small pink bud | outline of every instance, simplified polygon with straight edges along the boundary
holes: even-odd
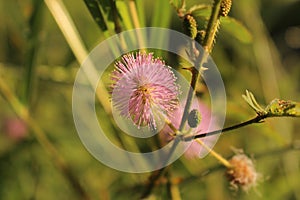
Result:
[[[27,136],[28,129],[27,126],[23,120],[13,117],[15,118],[9,118],[4,120],[3,126],[3,130],[6,135],[10,138],[17,141],[21,140]]]

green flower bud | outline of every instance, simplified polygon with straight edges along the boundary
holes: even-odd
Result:
[[[219,15],[225,17],[227,16],[231,8],[232,2],[232,0],[222,0],[221,5],[220,11]]]
[[[186,34],[193,39],[195,39],[197,34],[197,26],[198,26],[196,21],[194,17],[190,14],[186,14],[184,17],[183,23],[183,27]]]
[[[188,119],[188,123],[191,128],[194,128],[198,126],[201,120],[201,114],[197,109],[193,109],[189,114]]]

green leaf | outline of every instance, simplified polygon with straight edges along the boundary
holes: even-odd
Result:
[[[198,4],[193,6],[189,9],[188,13],[191,13],[196,16],[203,16],[208,18],[211,12],[211,6],[206,4]]]
[[[127,5],[125,1],[119,1],[115,2],[117,3],[117,8],[121,16],[122,20],[123,23],[126,30],[129,30],[134,28],[133,24],[131,20],[129,11]]]
[[[102,13],[97,2],[98,1],[92,0],[84,0],[85,3],[87,7],[93,18],[102,31],[104,31],[108,30],[107,26]]]
[[[151,25],[155,27],[161,27],[168,28],[170,25],[171,19],[171,15],[172,7],[165,1],[157,1],[154,5],[154,10],[151,22]]]
[[[243,98],[254,111],[259,115],[266,115],[267,113],[257,102],[254,96],[250,91],[246,90],[246,95],[242,95]]]
[[[288,100],[285,100],[275,99],[267,106],[266,110],[268,114],[268,116],[273,117],[279,117],[283,116],[294,117],[300,117],[300,103]]]
[[[146,25],[146,13],[145,9],[146,9],[144,2],[146,1],[143,0],[136,0],[135,2],[136,4],[138,15],[141,27],[145,27]]]
[[[249,31],[242,23],[235,19],[227,16],[228,17],[221,17],[220,20],[222,30],[233,36],[241,42],[246,44],[251,43],[253,38],[252,37],[251,33]],[[200,4],[193,7],[190,10],[193,16],[198,17],[203,20],[208,20],[211,13],[211,6],[205,5]]]
[[[107,20],[110,21],[114,21],[114,15],[120,17],[120,13],[119,12],[116,8],[116,1],[114,0],[96,0],[106,16],[107,16]]]
[[[300,117],[300,103],[298,102],[288,100],[284,100],[276,99],[272,100],[270,104],[264,109],[258,104],[253,94],[247,90],[246,91],[246,95],[241,95],[244,99],[249,105],[258,115],[262,115],[266,117]]]
[[[237,39],[241,42],[246,43],[246,44],[251,43],[253,39],[251,34],[249,31],[242,23],[235,19],[227,16],[228,17],[221,17],[220,22],[221,20],[221,26],[223,30]]]
[[[183,3],[183,0],[170,0],[169,3],[175,7],[177,9],[181,8]]]
[[[95,0],[93,1],[97,1],[104,11],[105,12],[107,12],[109,9],[111,5],[111,4],[110,0]]]
[[[199,17],[199,18],[204,20],[208,20],[210,16],[212,7],[209,5],[199,4],[201,5],[196,5],[190,8],[189,11],[194,17]]]

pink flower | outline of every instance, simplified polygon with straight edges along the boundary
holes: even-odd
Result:
[[[148,126],[154,129],[156,128],[156,119],[161,119],[162,115],[170,116],[171,112],[178,106],[178,97],[179,89],[175,82],[176,79],[170,67],[165,65],[163,61],[159,59],[154,59],[152,53],[148,54],[139,52],[135,54],[129,54],[122,56],[122,60],[115,63],[115,69],[112,73],[112,102],[114,107],[119,110],[121,115],[128,118],[131,118],[138,127],[143,126]]]
[[[24,121],[18,118],[12,117],[14,118],[9,118],[5,119],[3,125],[3,129],[7,136],[13,140],[17,141],[21,140],[27,136],[28,129],[27,126]]]
[[[215,129],[215,122],[214,118],[211,118],[211,114],[210,110],[204,103],[197,99],[193,99],[193,101],[190,110],[196,109],[200,112],[201,116],[201,120],[197,127],[192,129],[191,133],[195,133],[199,134],[207,132],[212,131]],[[193,142],[186,144],[189,145],[188,149],[184,152],[185,157],[189,159],[193,158],[197,158],[202,156],[206,154],[207,150],[201,146],[198,142],[194,141],[191,141]],[[175,110],[173,115],[170,118],[170,120],[174,126],[178,129],[180,125],[183,112],[184,108],[185,101],[183,101],[179,107]],[[169,142],[172,138],[168,133],[172,133],[172,130],[166,125],[160,134],[160,138],[165,142]],[[212,135],[214,136],[210,136],[202,138],[201,139],[206,145],[210,147],[215,143],[217,136]],[[185,129],[183,130],[187,131],[191,128],[186,121]]]
[[[240,153],[232,157],[229,161],[232,166],[232,168],[227,169],[227,175],[230,181],[231,187],[232,185],[234,189],[238,189],[240,186],[243,190],[247,191],[251,188],[257,185],[257,182],[259,178],[260,174],[258,174],[255,168],[254,164],[250,158],[245,155]]]

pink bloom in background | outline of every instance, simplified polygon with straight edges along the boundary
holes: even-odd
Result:
[[[213,118],[211,118],[211,112],[209,108],[204,103],[199,100],[194,98],[191,106],[190,110],[197,109],[201,114],[201,120],[199,124],[196,128],[193,128],[191,133],[199,133],[199,134],[215,130],[215,122]],[[207,150],[201,146],[198,142],[194,141],[191,142],[193,143],[187,143],[187,145],[189,145],[188,149],[184,152],[185,157],[189,159],[194,158],[198,158],[204,156],[207,152]],[[180,125],[183,112],[184,108],[185,101],[181,103],[180,107],[173,112],[174,114],[169,118],[173,125],[178,129]],[[166,125],[162,131],[160,133],[160,137],[163,142],[168,142],[172,139],[168,132],[172,134],[172,130]],[[208,147],[213,146],[218,136],[212,135],[214,136],[210,136],[202,138],[201,139]],[[188,130],[191,128],[190,127],[186,121],[185,129],[183,130]]]
[[[162,60],[153,58],[153,53],[148,54],[139,52],[135,54],[129,54],[122,56],[122,60],[115,64],[115,69],[112,73],[112,102],[114,107],[119,110],[121,115],[128,118],[131,118],[138,127],[143,126],[148,126],[155,129],[156,127],[156,119],[161,117],[157,113],[169,116],[174,109],[178,106],[178,97],[179,89],[175,82],[176,78],[170,67],[165,65]]]
[[[6,135],[10,138],[16,141],[17,141],[21,140],[27,136],[28,129],[27,126],[23,120],[13,117],[15,118],[8,118],[3,121],[3,130]]]
[[[233,156],[229,161],[232,166],[233,167],[227,170],[227,175],[233,188],[234,189],[238,189],[240,186],[243,190],[247,191],[251,188],[256,186],[258,181],[260,177],[260,175],[256,170],[253,161],[248,157],[244,154],[240,153],[238,154]]]

